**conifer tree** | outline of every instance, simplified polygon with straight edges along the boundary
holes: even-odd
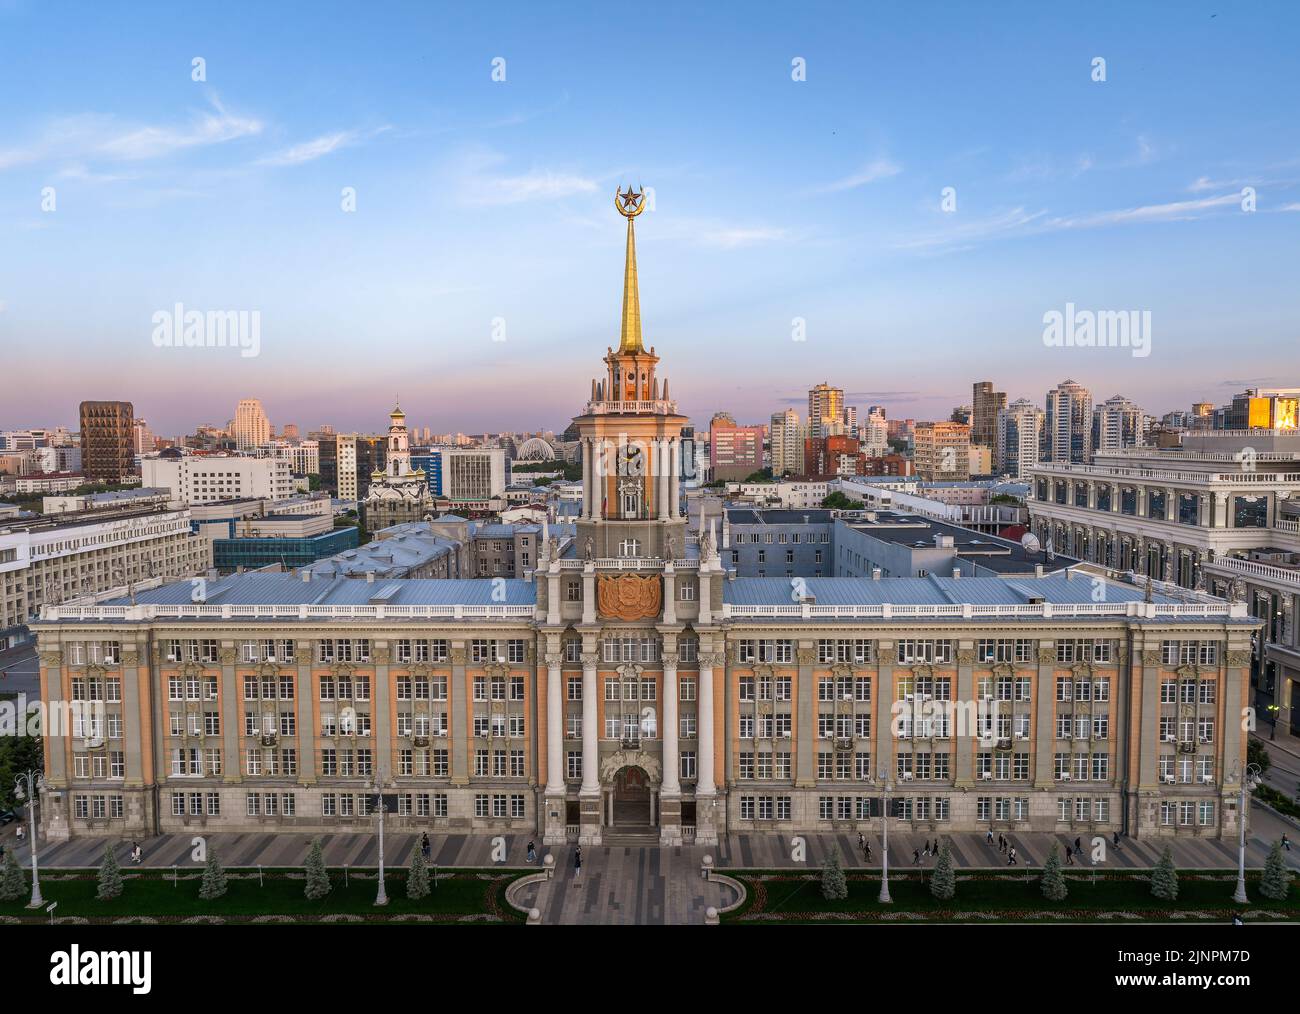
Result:
[[[223,868],[220,863],[215,849],[209,847],[206,863],[199,894],[203,900],[214,900],[223,896],[227,891],[227,879]]]
[[[838,849],[833,849],[827,856],[823,864],[821,880],[821,887],[824,898],[828,900],[838,900],[846,898],[848,893],[846,879],[841,864]]]
[[[0,901],[17,901],[27,893],[27,883],[22,869],[19,865],[13,849],[6,850],[3,866],[0,869]]]
[[[418,900],[428,895],[430,891],[428,867],[425,862],[422,850],[418,844],[414,850],[410,868],[406,882],[406,892],[409,899]]]
[[[1267,898],[1277,901],[1285,900],[1289,892],[1291,873],[1285,865],[1280,841],[1276,841],[1271,848],[1260,883],[1260,891]]]
[[[106,846],[102,864],[99,872],[97,898],[102,901],[112,900],[120,896],[123,890],[123,881],[120,868],[115,856],[112,843]]]
[[[937,899],[945,901],[953,899],[955,892],[955,878],[949,841],[945,840],[941,847],[937,863],[930,881],[930,889],[933,896]]]
[[[1040,883],[1043,895],[1050,901],[1057,902],[1063,901],[1067,897],[1068,889],[1062,871],[1062,866],[1060,857],[1059,844],[1054,842],[1044,867]]]
[[[313,839],[306,865],[306,873],[305,896],[311,900],[317,900],[326,896],[331,890],[331,884],[324,864],[322,847],[319,839]]]
[[[1174,864],[1171,847],[1166,845],[1151,877],[1151,895],[1164,900],[1171,901],[1176,901],[1179,889],[1177,872]]]

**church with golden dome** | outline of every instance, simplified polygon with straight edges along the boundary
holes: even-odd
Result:
[[[372,532],[394,525],[431,519],[435,512],[435,503],[423,469],[412,469],[409,436],[405,414],[398,404],[392,410],[385,450],[385,469],[373,472],[367,496],[362,505],[362,515],[367,529]]]

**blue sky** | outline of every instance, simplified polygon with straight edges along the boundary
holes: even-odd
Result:
[[[1228,396],[1248,384],[1300,384],[1298,6],[1290,3],[979,4],[619,5],[42,4],[0,0],[0,340],[4,350],[0,426],[72,423],[81,398],[126,398],[164,435],[228,420],[239,397],[261,397],[274,423],[377,429],[398,392],[413,425],[464,431],[561,427],[578,411],[618,326],[623,230],[611,198],[620,181],[655,187],[656,207],[637,221],[644,329],[684,410],[701,422],[722,408],[750,422],[805,399],[806,388],[824,379],[899,416],[942,419],[979,378],[1034,401],[1068,376],[1103,398],[1122,392],[1155,413]],[[151,315],[180,302],[190,309],[261,311],[261,355],[153,347]],[[1044,347],[1042,315],[1069,302],[1094,310],[1151,310],[1152,353]],[[356,212],[340,210],[342,188],[356,188]],[[206,82],[191,81],[192,58],[206,60]],[[792,319],[806,320],[807,341],[791,341]],[[956,189],[956,211],[940,209],[943,188]],[[1240,207],[1245,186],[1257,191],[1254,214]],[[792,81],[793,58],[806,60],[806,81]],[[54,187],[56,211],[41,210],[44,187]],[[1096,56],[1106,59],[1106,81],[1091,80]],[[491,80],[495,57],[505,58],[505,82]],[[505,320],[505,342],[492,341],[493,319]]]

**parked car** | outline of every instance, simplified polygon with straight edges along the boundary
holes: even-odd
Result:
[[[0,812],[0,826],[4,826],[16,820],[20,819],[20,814],[13,810],[9,810]]]

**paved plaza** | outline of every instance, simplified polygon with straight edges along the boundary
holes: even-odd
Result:
[[[794,862],[790,837],[772,834],[732,834],[715,847],[585,847],[582,876],[575,876],[572,845],[539,849],[537,865],[526,862],[527,835],[505,835],[505,862],[494,862],[492,838],[479,835],[431,835],[433,865],[440,868],[538,869],[547,852],[555,855],[555,875],[551,881],[521,888],[518,900],[540,911],[542,924],[702,924],[706,907],[722,907],[735,900],[731,887],[706,880],[700,874],[703,857],[711,855],[718,870],[803,868],[815,873],[830,850],[838,849],[846,868],[880,868],[879,837],[869,837],[873,860],[868,863],[857,845],[856,831],[841,834],[805,835],[806,860]],[[1105,861],[1098,868],[1134,869],[1154,866],[1166,842],[1172,845],[1176,864],[1182,868],[1235,868],[1237,857],[1235,842],[1181,837],[1138,841],[1122,837],[1119,850],[1107,845]],[[212,834],[205,837],[227,867],[298,867],[304,863],[314,835],[270,832],[254,834]],[[333,867],[374,867],[378,858],[377,834],[320,834],[326,863]],[[41,846],[41,869],[99,866],[106,839],[77,838]],[[169,834],[142,841],[144,867],[199,869],[190,857],[192,835]],[[1005,868],[1007,856],[987,844],[982,834],[946,834],[957,868]],[[1295,827],[1256,805],[1247,855],[1248,867],[1262,867],[1272,842],[1284,832],[1297,839]],[[1064,849],[1074,836],[1040,833],[1011,833],[1006,837],[1017,850],[1020,869],[1040,867],[1054,841]],[[927,834],[890,831],[890,868],[912,869],[914,850],[923,849]],[[390,867],[407,867],[420,837],[416,833],[386,833],[385,860]],[[14,848],[25,866],[29,850],[15,843],[12,826],[5,829],[4,845]],[[120,840],[115,851],[123,865],[129,866],[130,840]],[[1285,856],[1290,866],[1300,871],[1299,848]],[[934,866],[934,856],[921,859],[926,868]],[[1084,834],[1085,852],[1092,846]]]

